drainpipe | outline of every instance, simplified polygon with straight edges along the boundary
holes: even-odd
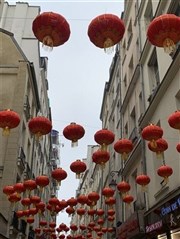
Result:
[[[143,65],[141,64],[139,64],[140,68],[140,80],[142,92],[143,111],[143,113],[144,113],[146,109],[145,98],[145,93],[144,80]],[[147,163],[145,149],[145,141],[143,140],[141,140],[142,156],[141,165],[142,173],[145,174],[147,173]],[[139,52],[141,55],[142,51],[142,45],[141,28],[141,22],[139,16],[139,12],[137,17],[138,21],[138,27],[139,43]],[[144,192],[144,199],[146,207],[146,210],[148,210],[148,199],[146,194]],[[139,10],[139,0],[136,1],[137,5],[137,9]]]

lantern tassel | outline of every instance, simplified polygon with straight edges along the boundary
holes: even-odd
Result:
[[[104,43],[104,49],[105,53],[110,54],[114,51],[114,46],[113,48],[114,44],[113,41],[109,38],[108,37]]]
[[[166,38],[163,43],[164,51],[169,54],[174,52],[176,48],[175,44],[174,44],[173,40],[169,39],[171,38]]]
[[[48,35],[49,36],[45,36],[43,39],[43,45],[42,45],[44,50],[48,51],[52,51],[53,49],[53,41],[52,37]]]
[[[71,143],[71,147],[77,147],[78,145],[78,141],[72,141]]]
[[[2,135],[5,136],[9,136],[10,134],[10,128],[6,126],[7,127],[3,128],[3,130]]]

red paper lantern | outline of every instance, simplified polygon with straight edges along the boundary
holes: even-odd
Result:
[[[100,231],[96,233],[98,234],[97,235],[100,237],[104,234],[102,233],[104,232]]]
[[[31,204],[31,199],[29,198],[24,198],[21,200],[21,204],[26,207],[30,206]]]
[[[96,225],[94,221],[91,221],[88,225],[88,227],[92,228],[91,229]]]
[[[168,144],[166,140],[162,138],[160,138],[156,140],[156,147],[152,147],[152,145],[150,141],[148,144],[149,151],[150,149],[151,151],[156,153],[157,157],[161,156],[161,155],[164,151],[168,149]]]
[[[63,199],[64,200],[60,200],[59,203],[60,208],[62,208],[63,209],[67,207],[68,205],[67,201]]]
[[[169,175],[170,177],[173,173],[173,169],[169,166],[165,165],[162,165],[162,166],[158,168],[157,173],[160,177],[163,177],[165,182],[167,183],[168,181]]]
[[[23,186],[24,184],[24,188],[28,191],[31,191],[37,188],[37,184],[36,184],[35,180],[29,179],[31,180],[28,180],[24,181]]]
[[[41,200],[39,196],[33,195],[35,196],[32,196],[30,197],[31,201],[32,204],[35,205],[39,203],[40,203]]]
[[[39,220],[39,224],[42,228],[43,227],[47,226],[47,221],[43,220],[41,220],[40,222]]]
[[[150,177],[148,175],[140,174],[142,175],[138,175],[136,178],[136,183],[140,185],[141,185],[143,191],[145,191],[146,187],[145,189],[146,185],[148,185],[150,182]]]
[[[108,215],[110,216],[114,216],[115,214],[115,210],[113,209],[109,209],[107,212]]]
[[[93,205],[95,205],[99,199],[100,197],[98,193],[93,191],[94,192],[89,193],[88,195],[88,199],[93,202]]]
[[[27,223],[30,224],[34,223],[34,217],[27,217],[26,220]]]
[[[112,197],[114,194],[114,190],[113,189],[109,187],[105,187],[104,189],[103,187],[102,194],[102,195],[106,197],[107,198]]]
[[[180,38],[180,27],[179,29],[180,21],[180,17],[177,16],[173,14],[164,14],[155,18],[150,24],[148,28],[147,35],[148,39],[151,43],[152,44],[158,47],[163,47],[165,51],[165,52],[169,53],[173,52],[175,48],[175,44],[179,42]]]
[[[75,212],[75,209],[72,207],[70,206],[66,208],[66,214],[67,212],[69,216]]]
[[[36,204],[36,209],[37,207],[38,211],[42,213],[44,211],[45,207],[45,203],[41,202],[40,202]]]
[[[151,145],[151,147],[157,148],[156,147],[156,140],[160,138],[162,138],[163,132],[162,128],[159,126],[152,124],[149,125],[144,128],[143,129],[141,133],[143,139],[149,141],[150,141]]]
[[[104,223],[104,219],[103,218],[99,218],[97,221],[98,226],[99,225],[103,225]]]
[[[179,110],[177,111],[176,111],[169,116],[168,121],[169,125],[173,128],[179,130],[180,130],[180,110]]]
[[[78,196],[77,201],[79,203],[83,205],[87,203],[88,197],[86,195],[82,194]]]
[[[14,185],[14,189],[17,193],[21,194],[19,193],[25,192],[25,188],[23,183],[17,183]]]
[[[57,181],[59,185],[61,185],[61,181],[65,179],[67,176],[67,175],[66,171],[61,168],[56,168],[58,169],[53,170],[51,173],[52,178],[56,180]]]
[[[66,126],[63,131],[63,134],[66,139],[71,140],[71,146],[73,147],[78,145],[78,140],[82,138],[84,136],[85,132],[84,128],[80,125],[73,122],[71,123],[69,124],[71,125]]]
[[[51,228],[55,228],[56,227],[56,223],[54,222],[49,222],[49,227]]]
[[[130,192],[131,187],[130,184],[124,181],[121,181],[121,182],[117,184],[117,188],[119,192],[123,194],[123,197],[129,190]]]
[[[63,230],[66,228],[66,224],[62,223],[59,225],[59,227],[62,231]]]
[[[36,179],[35,180],[37,185],[41,187],[39,188],[42,188],[48,185],[49,185],[49,180],[48,176],[44,175],[43,175],[36,177]]]
[[[111,14],[102,14],[93,19],[89,25],[88,30],[88,35],[90,39],[91,42],[96,46],[100,48],[104,48],[105,51],[110,48],[114,46],[115,44],[119,43],[123,36],[125,31],[125,27],[123,22],[118,16]]]
[[[104,168],[106,162],[109,161],[110,157],[110,155],[108,151],[96,150],[98,151],[96,151],[92,154],[92,158],[93,162],[103,167],[101,168]]]
[[[101,229],[103,233],[105,233],[109,230],[105,227],[104,227]]]
[[[77,205],[77,199],[76,199],[73,197],[71,197],[71,198],[67,200],[67,204],[72,207]]]
[[[35,228],[35,234],[40,234],[41,232],[41,228]]]
[[[105,151],[107,150],[107,146],[113,143],[115,138],[115,136],[113,132],[107,129],[103,129],[98,131],[97,131],[94,136],[94,140],[97,141],[95,142],[101,145],[101,150],[105,150]]]
[[[180,154],[180,143],[178,143],[176,147],[176,149]]]
[[[7,195],[7,196],[13,194],[15,192],[14,187],[15,186],[9,185],[5,186],[3,188],[3,193]]]
[[[131,140],[127,139],[119,139],[114,145],[114,150],[118,153],[122,155],[122,159],[125,160],[127,159],[128,155],[133,149],[133,144]]]
[[[12,203],[15,203],[21,200],[21,196],[16,192],[13,193],[8,196],[8,200]]]
[[[104,210],[102,209],[98,209],[96,212],[97,215],[99,216],[103,216],[104,214]]]
[[[66,236],[63,234],[62,233],[59,237],[59,239],[64,239]]]
[[[108,216],[107,220],[110,222],[114,221],[115,219],[115,217],[113,216]]]
[[[89,209],[87,212],[89,216],[94,216],[96,214],[96,210],[94,209]]]
[[[86,212],[87,211],[83,208],[78,208],[76,211],[76,213],[80,216],[84,215]]]
[[[17,212],[16,210],[16,215],[18,218],[22,218],[24,215],[24,211],[22,210],[18,210]]]
[[[106,204],[111,207],[116,203],[116,199],[112,197],[110,197],[105,200],[105,204]]]
[[[127,195],[123,197],[123,202],[129,204],[131,204],[133,202],[134,198],[134,197],[130,195]]]
[[[84,224],[80,224],[79,228],[83,231],[86,230],[86,226]]]
[[[111,227],[106,230],[110,233],[114,232],[114,228]]]
[[[4,129],[3,130],[3,134],[4,136],[8,136],[10,134],[10,130],[17,127],[18,126],[20,122],[20,118],[18,114],[15,112],[9,109],[1,111],[0,112],[0,128]]]
[[[87,168],[86,164],[82,161],[78,159],[76,161],[71,163],[70,168],[72,172],[76,173],[76,178],[79,179],[80,179],[80,177],[81,173],[85,172],[86,168]]]
[[[30,208],[29,211],[30,215],[36,215],[38,213],[38,209],[36,208]]]
[[[53,12],[44,12],[36,17],[33,22],[32,29],[34,34],[39,41],[43,43],[43,45],[50,47],[51,50],[54,47],[59,46],[63,44],[69,39],[70,35],[70,28],[68,23],[65,18],[61,15]]]
[[[30,132],[36,136],[36,139],[38,139],[42,136],[47,134],[51,132],[52,126],[52,125],[51,121],[47,118],[42,116],[38,116],[38,117],[33,118],[29,121],[28,125]]]
[[[77,231],[78,229],[78,228],[75,224],[71,224],[70,227],[71,230],[73,231]]]

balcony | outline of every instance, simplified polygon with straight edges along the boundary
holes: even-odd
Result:
[[[24,171],[26,163],[25,158],[26,160],[26,156],[22,147],[19,148],[17,163],[17,166],[23,171]]]

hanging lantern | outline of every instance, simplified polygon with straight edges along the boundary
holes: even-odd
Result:
[[[18,210],[17,212],[16,210],[16,215],[18,218],[22,218],[24,215],[24,211],[22,210]]]
[[[90,39],[91,42],[96,46],[100,48],[104,48],[104,49],[106,53],[109,49],[109,52],[112,52],[113,48],[114,45],[118,43],[119,43],[123,36],[125,31],[125,27],[123,22],[118,16],[111,14],[102,14],[93,19],[89,25],[88,30],[88,35]]]
[[[117,188],[120,193],[122,193],[122,197],[124,197],[128,191],[130,191],[131,186],[130,185],[130,184],[124,181],[121,181],[121,182],[117,184]]]
[[[164,182],[167,183],[168,183],[169,175],[170,177],[173,173],[173,169],[169,166],[165,165],[162,165],[162,166],[158,168],[157,173],[159,176],[164,178]]]
[[[24,198],[21,200],[21,204],[25,207],[29,207],[31,204],[31,199],[29,198]]]
[[[96,210],[94,209],[89,209],[87,212],[89,216],[94,216],[96,214]]]
[[[97,131],[94,136],[94,140],[100,145],[101,145],[101,150],[107,151],[105,150],[107,150],[107,146],[113,143],[114,141],[115,136],[113,132],[107,129],[104,129]]]
[[[104,215],[104,210],[102,209],[98,209],[96,212],[97,215],[101,217],[102,216]]]
[[[110,222],[113,222],[115,219],[115,217],[113,216],[108,216],[107,220]]]
[[[166,53],[170,53],[174,51],[176,47],[175,44],[177,44],[179,42],[180,38],[180,31],[179,27],[180,23],[180,17],[177,16],[173,14],[164,14],[155,18],[150,24],[148,28],[147,35],[148,39],[151,43],[152,44],[158,47],[163,47]]]
[[[15,192],[13,193],[8,196],[8,200],[12,203],[15,203],[21,200],[21,196],[17,193]]]
[[[52,125],[51,121],[47,118],[42,116],[38,116],[38,117],[33,118],[29,121],[28,126],[31,133],[35,135],[35,136],[38,141],[40,137],[47,134],[51,132],[52,126]]]
[[[36,215],[38,213],[38,209],[36,208],[30,208],[29,211],[30,215]]]
[[[105,166],[106,162],[108,162],[110,158],[110,155],[108,151],[96,150],[98,151],[95,151],[92,155],[92,161],[98,165],[100,165],[102,168],[102,170]]]
[[[76,178],[79,179],[80,179],[80,177],[81,173],[85,172],[87,167],[86,164],[82,161],[78,159],[79,160],[74,161],[76,162],[71,163],[70,168],[72,172],[76,173]]]
[[[142,175],[138,175],[136,178],[136,183],[140,185],[141,185],[143,191],[146,191],[146,187],[150,182],[150,177],[148,175],[140,174]]]
[[[82,208],[78,208],[76,211],[76,213],[80,216],[84,215],[86,212],[86,210],[85,209],[81,207]]]
[[[71,224],[70,227],[71,230],[75,232],[76,230],[77,232],[78,228],[75,224]]]
[[[37,235],[41,233],[41,228],[35,228],[34,232],[35,230],[35,234],[37,234]]]
[[[54,222],[49,222],[49,227],[51,228],[55,228],[56,227],[56,223]]]
[[[39,213],[42,213],[45,209],[45,203],[44,202],[40,202],[36,204],[36,208],[37,208]]]
[[[103,232],[102,231],[98,231],[97,234],[101,239],[101,236],[103,236]]]
[[[176,147],[176,149],[180,154],[180,143],[178,143]]]
[[[59,239],[64,239],[66,236],[63,234],[62,233],[59,237]]]
[[[60,208],[64,209],[65,208],[69,205],[68,204],[66,200],[62,199],[63,200],[59,200],[59,204]]]
[[[82,231],[86,230],[86,226],[84,224],[80,224],[79,227]]]
[[[30,180],[23,181],[25,182],[23,184],[25,189],[30,192],[31,191],[37,188],[37,184],[36,184],[35,180],[30,179]]]
[[[22,183],[17,183],[14,185],[14,189],[17,193],[22,194],[20,193],[25,192],[24,184]]]
[[[150,151],[151,149],[151,151],[156,153],[157,157],[160,157],[164,151],[168,149],[168,144],[166,140],[162,138],[160,138],[156,140],[156,147],[152,147],[151,142],[148,143],[148,147]]]
[[[180,130],[180,110],[176,111],[169,116],[168,121],[168,122],[170,126],[171,127],[175,129]]]
[[[66,126],[63,131],[63,134],[66,139],[71,140],[71,146],[73,147],[78,145],[78,140],[82,138],[84,136],[85,132],[84,128],[80,125],[73,122],[71,123],[69,124],[71,125]]]
[[[65,18],[61,15],[53,12],[44,12],[36,17],[33,22],[32,27],[33,32],[36,38],[46,46],[50,48],[51,51],[53,47],[55,47],[59,46],[63,44],[69,39],[70,35],[70,28],[68,23]]]
[[[77,201],[79,203],[83,205],[87,203],[88,197],[86,195],[82,194],[78,196]]]
[[[102,195],[106,197],[107,198],[112,197],[114,194],[114,190],[113,189],[109,187],[105,187],[104,189],[103,187],[102,194]]]
[[[66,228],[66,224],[62,223],[59,225],[59,227],[62,231],[63,230]]]
[[[48,176],[44,175],[43,175],[36,177],[35,182],[36,180],[36,184],[40,187],[41,190],[44,186],[45,188],[48,184],[49,186],[49,180]]]
[[[43,220],[41,220],[40,222],[39,220],[39,224],[42,228],[43,227],[47,226],[47,221]]]
[[[50,198],[48,202],[51,206],[55,208],[55,206],[59,205],[59,200],[55,197],[51,197],[53,198]]]
[[[71,198],[67,200],[67,204],[72,207],[77,205],[77,199],[76,199],[73,197],[71,197]]]
[[[110,233],[113,233],[114,232],[114,228],[112,227],[110,227],[106,230]]]
[[[9,109],[1,111],[0,112],[0,128],[4,129],[3,130],[3,136],[8,136],[10,134],[10,130],[17,127],[18,126],[20,122],[20,118],[18,114],[15,112]]]
[[[92,230],[95,225],[96,225],[94,221],[90,221],[88,225],[88,228],[89,226]]]
[[[101,229],[103,233],[105,233],[109,230],[105,227],[101,227],[103,228]]]
[[[13,194],[15,192],[14,187],[15,186],[9,185],[5,186],[3,188],[3,193],[7,195],[7,196]]]
[[[104,223],[104,219],[103,218],[99,218],[97,221],[98,226],[99,225],[103,225]]]
[[[75,209],[72,207],[70,206],[66,208],[66,212],[69,216],[75,212]]]
[[[127,159],[128,155],[133,149],[133,144],[131,140],[127,139],[119,139],[114,145],[114,150],[118,153],[122,155],[122,159],[125,160]]]
[[[143,129],[141,133],[143,139],[149,141],[150,141],[151,145],[151,147],[157,148],[156,147],[156,140],[160,138],[162,138],[163,132],[162,128],[159,126],[152,124],[149,125],[144,128]]]
[[[61,185],[61,181],[65,179],[67,176],[67,175],[66,171],[61,168],[56,168],[58,169],[53,170],[51,173],[52,178],[56,180],[58,182],[59,186]]]
[[[107,213],[109,217],[110,216],[114,216],[115,214],[115,210],[113,209],[108,209]]]
[[[33,195],[35,196],[31,196],[30,198],[31,202],[35,207],[36,205],[36,204],[40,203],[41,200],[39,196]]]
[[[128,204],[129,206],[134,200],[133,196],[129,195],[127,195],[123,197],[123,202]]]
[[[100,197],[98,193],[93,191],[94,192],[89,193],[88,195],[88,199],[93,202],[93,206],[96,204]]]
[[[30,216],[31,217],[27,217],[26,220],[27,223],[30,224],[34,223],[34,217]]]
[[[105,204],[112,208],[115,203],[116,203],[116,199],[112,197],[109,197],[109,198],[105,200]]]

